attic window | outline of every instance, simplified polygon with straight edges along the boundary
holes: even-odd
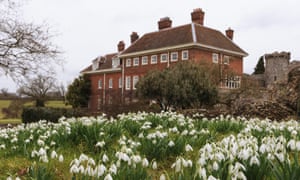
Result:
[[[93,59],[92,68],[93,70],[97,70],[99,67],[99,63],[98,58],[94,60]]]
[[[117,68],[120,64],[120,62],[119,58],[114,58],[112,61],[112,66],[113,68]]]

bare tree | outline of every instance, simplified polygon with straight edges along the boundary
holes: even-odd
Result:
[[[38,75],[36,78],[28,79],[26,80],[28,81],[23,81],[21,86],[18,90],[18,92],[20,95],[24,95],[30,97],[34,99],[36,103],[35,102],[36,107],[44,107],[46,102],[48,98],[48,92],[49,92],[56,89],[56,79],[51,76]]]
[[[23,81],[22,77],[28,77],[39,72],[54,72],[54,66],[63,62],[58,58],[60,53],[57,46],[56,46],[51,42],[52,36],[47,25],[37,25],[20,20],[20,19],[16,13],[14,13],[15,1],[7,0],[0,0],[0,9],[1,13],[0,20],[0,75],[3,74],[10,76],[14,81]],[[7,10],[2,10],[3,9],[9,9]]]

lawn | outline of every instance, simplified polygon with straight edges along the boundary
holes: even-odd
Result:
[[[7,108],[10,105],[11,101],[12,100],[0,100],[0,125],[3,124],[16,124],[21,123],[21,119],[4,119],[4,115],[2,111],[3,108]],[[46,107],[50,107],[65,108],[71,108],[71,106],[67,106],[63,101],[56,100],[46,101]],[[25,106],[32,106],[34,105],[34,101],[29,102],[25,103]]]
[[[198,114],[191,118],[179,114],[167,113],[144,113],[120,115],[115,119],[103,117],[61,118],[57,124],[53,124],[43,121],[25,126],[17,126],[13,128],[0,130],[0,163],[0,179],[12,178],[31,179],[170,179],[279,179],[300,179],[300,164],[298,156],[300,149],[300,126],[298,122],[293,120],[280,122],[273,122],[267,119],[263,120],[255,118],[247,119],[239,117],[221,116],[212,119],[208,119]]]

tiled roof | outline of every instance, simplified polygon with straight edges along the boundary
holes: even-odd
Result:
[[[95,71],[99,71],[108,69],[112,69],[112,59],[119,53],[110,53],[112,54],[108,54],[104,56],[95,58],[93,61],[98,59],[99,66],[97,70]],[[82,70],[81,73],[86,73],[92,71],[92,63],[91,65]]]
[[[192,23],[186,25],[170,28],[165,29],[158,31],[146,34],[139,39],[130,46],[124,51],[120,55],[124,55],[132,53],[136,53],[141,51],[152,50],[169,47],[188,44],[194,44],[200,46],[202,45],[238,53],[239,54],[247,55],[247,53],[236,45],[233,41],[228,38],[222,33],[220,31],[216,30],[197,24]]]

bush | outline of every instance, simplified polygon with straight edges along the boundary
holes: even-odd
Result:
[[[58,122],[58,119],[63,116],[68,117],[77,117],[82,116],[85,114],[84,110],[80,109],[59,108],[44,107],[26,107],[23,109],[22,118],[23,123],[27,123],[36,122],[40,120],[46,120],[52,122]]]
[[[5,114],[5,118],[20,118],[23,106],[25,102],[24,100],[20,99],[16,99],[12,100],[8,107],[2,109],[2,113]]]

